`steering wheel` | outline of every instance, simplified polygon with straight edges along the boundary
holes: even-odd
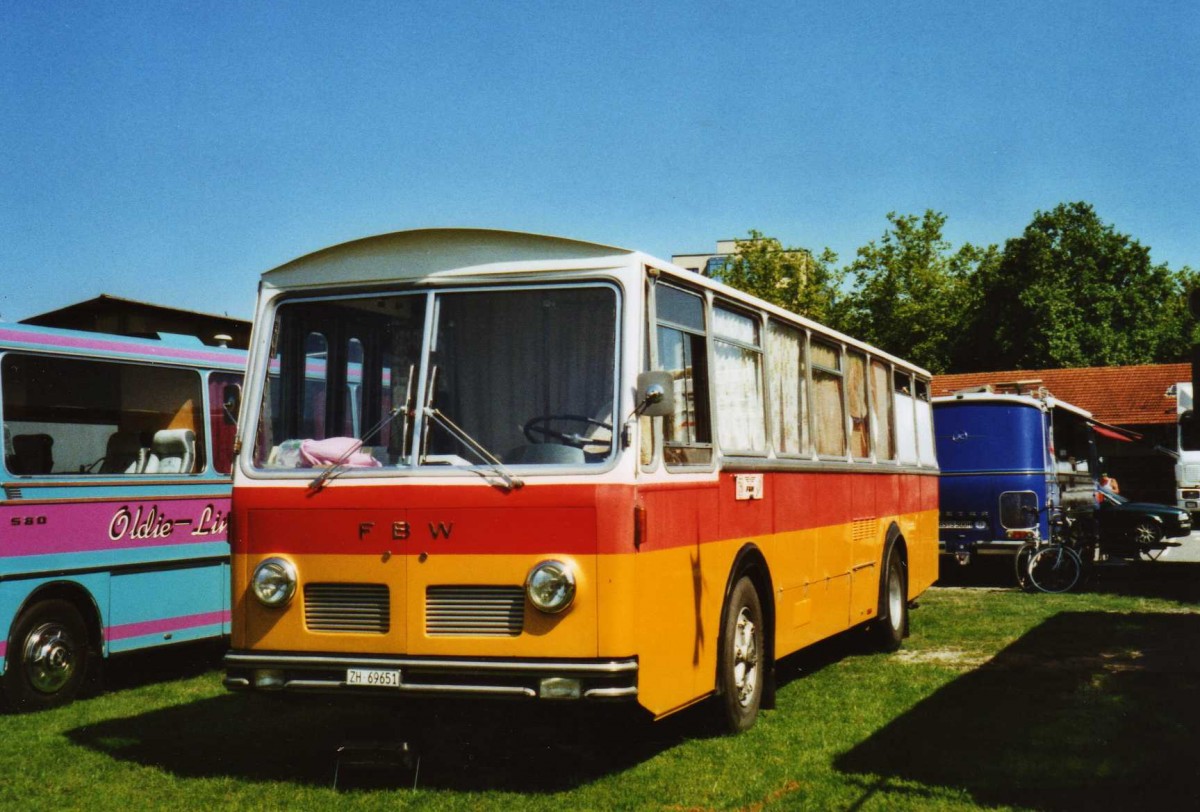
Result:
[[[612,425],[583,415],[565,414],[547,414],[530,419],[523,427],[523,433],[530,443],[539,444],[552,440],[561,444],[581,449],[590,448],[595,449],[594,453],[608,453],[612,447]],[[607,430],[610,435],[606,438],[590,438],[578,433],[569,433],[551,428],[553,422],[573,422],[582,424],[581,428],[585,429],[593,426]]]

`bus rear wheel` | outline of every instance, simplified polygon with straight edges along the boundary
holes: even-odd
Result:
[[[884,561],[881,583],[878,614],[871,628],[877,647],[884,652],[894,652],[900,648],[908,628],[908,614],[907,583],[904,561],[898,544],[891,544]]]
[[[750,578],[743,576],[736,583],[727,602],[723,615],[722,632],[718,679],[720,718],[724,731],[737,734],[754,726],[762,701],[766,674],[763,613],[758,593]]]
[[[18,617],[12,631],[3,681],[3,693],[8,705],[19,712],[40,710],[69,704],[79,692],[87,675],[90,658],[90,649],[85,622],[76,607],[68,601],[52,599],[37,602],[26,608]]]

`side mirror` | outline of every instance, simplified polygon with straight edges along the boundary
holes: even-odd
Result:
[[[647,371],[639,374],[637,381],[637,388],[635,414],[651,417],[673,415],[675,411],[674,394],[674,378],[670,372],[662,371]]]
[[[222,394],[222,406],[226,424],[231,425],[236,424],[238,415],[240,410],[241,390],[241,386],[237,384],[228,384],[223,387]]]

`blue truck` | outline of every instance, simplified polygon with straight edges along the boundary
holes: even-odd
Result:
[[[1040,388],[1012,395],[987,388],[933,399],[933,406],[937,456],[941,467],[939,537],[939,552],[966,565],[975,555],[1014,554],[1021,545],[1032,539],[1050,539],[1064,527],[1082,524],[1095,528],[1099,466],[1090,412],[1056,399]]]

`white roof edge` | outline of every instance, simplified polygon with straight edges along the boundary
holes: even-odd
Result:
[[[984,392],[980,393],[965,393],[953,395],[938,396],[932,399],[934,404],[945,403],[995,401],[1012,403],[1034,407],[1044,410],[1058,408],[1075,413],[1087,419],[1093,419],[1092,413],[1073,404],[1048,396],[1044,398],[1037,398],[1030,395],[1021,395]]]
[[[575,261],[595,260],[605,257],[628,259],[634,252],[627,249],[563,237],[497,229],[440,227],[405,230],[358,238],[319,249],[291,260],[262,274],[264,285],[281,288],[329,283],[331,269],[347,283],[385,281],[430,275],[442,271],[502,264],[506,261],[548,259]]]
[[[794,313],[726,284],[641,252],[635,252],[645,263],[665,271],[671,275],[693,284],[698,282],[715,293],[725,295],[737,302],[746,300],[768,313],[781,319],[794,322],[868,353],[878,359],[890,361],[927,378],[932,378],[932,373],[916,364],[888,353],[874,346],[804,316]]]

